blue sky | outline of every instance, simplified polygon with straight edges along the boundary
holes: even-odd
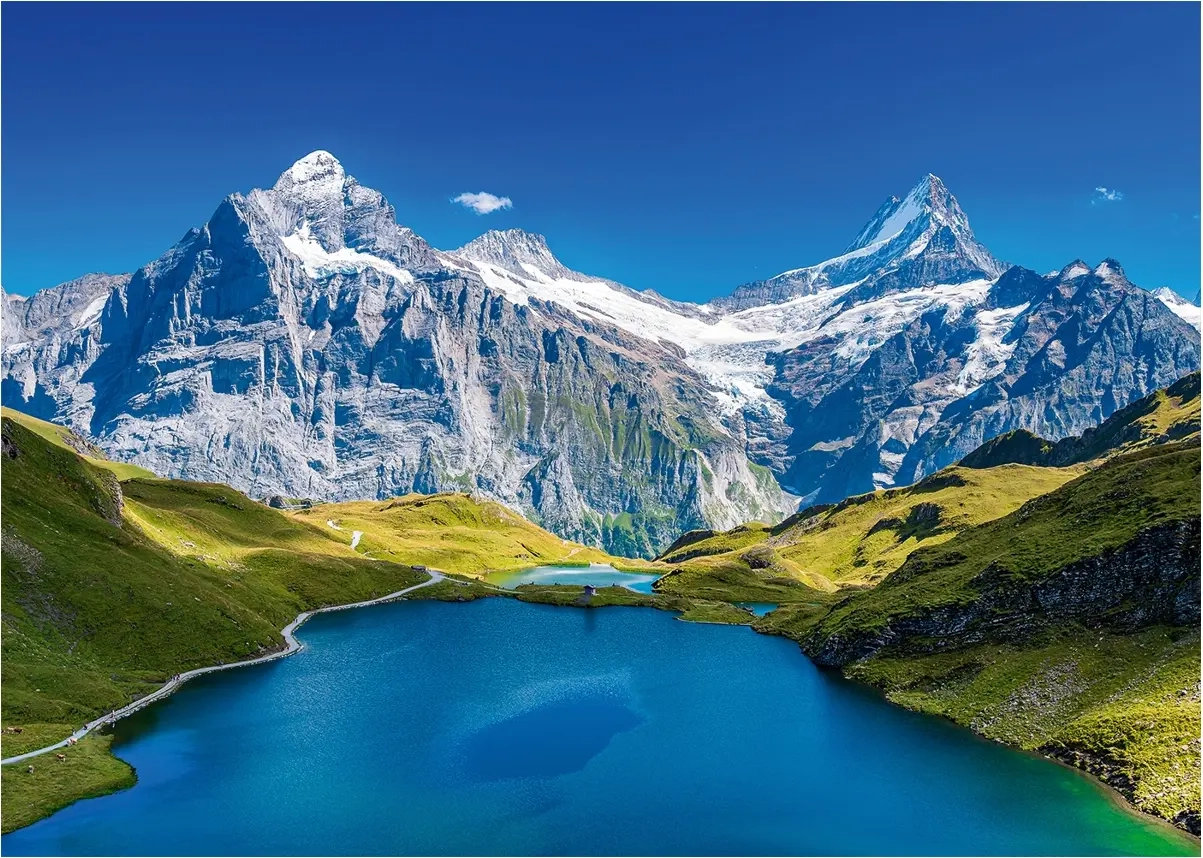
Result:
[[[190,227],[204,222],[227,193],[268,185],[296,159],[317,148],[331,150],[360,181],[385,193],[404,222],[438,247],[453,248],[489,228],[520,227],[545,234],[553,250],[568,266],[690,301],[727,293],[737,284],[837,255],[889,194],[902,194],[928,170],[942,177],[967,211],[978,238],[1001,258],[1043,271],[1112,255],[1141,286],[1168,285],[1193,298],[1200,275],[1200,7],[1196,4],[1071,4],[465,5],[54,4],[4,4],[0,17],[2,283],[23,295],[90,271],[129,271],[160,255]],[[480,216],[450,198],[480,191],[510,198],[513,206]]]

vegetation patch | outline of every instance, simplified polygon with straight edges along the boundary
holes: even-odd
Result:
[[[321,504],[292,513],[293,519],[329,533],[332,538],[349,545],[355,530],[363,534],[355,549],[364,557],[425,566],[481,578],[492,572],[518,570],[540,565],[585,564],[610,560],[607,553],[559,538],[498,503],[477,499],[461,492],[430,495],[409,495],[388,500]]]
[[[136,781],[134,769],[110,753],[111,736],[90,735],[75,745],[63,750],[60,758],[53,753],[41,756],[26,764],[3,766],[0,771],[3,807],[2,829],[5,834],[35,822],[80,799],[102,796],[133,786]]]

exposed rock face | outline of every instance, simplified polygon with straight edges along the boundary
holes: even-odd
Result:
[[[536,298],[519,305],[485,283],[470,261],[440,254],[397,222],[385,199],[346,176],[334,157],[319,151],[285,171],[273,189],[228,197],[203,229],[190,231],[174,249],[133,275],[102,282],[87,278],[33,298],[14,336],[38,337],[26,347],[5,339],[5,401],[43,417],[62,419],[98,438],[113,457],[137,462],[162,474],[229,483],[251,493],[341,499],[468,488],[519,506],[559,533],[626,553],[652,554],[685,526],[731,526],[748,518],[778,518],[789,506],[772,477],[750,468],[739,442],[719,423],[708,387],[674,350]],[[523,235],[482,242],[502,263],[531,257],[533,238]],[[55,299],[72,321],[53,328],[34,309]],[[75,308],[96,299],[98,311],[81,320]]]
[[[382,195],[359,184],[329,152],[314,152],[283,173],[273,188],[228,196],[203,228],[190,230],[173,249],[132,275],[92,275],[25,299],[4,295],[3,403],[63,422],[96,439],[112,457],[138,462],[165,475],[224,481],[252,494],[346,499],[445,489],[471,489],[521,509],[560,534],[626,553],[654,554],[685,528],[727,528],[751,519],[777,520],[797,505],[788,492],[814,502],[917,480],[1003,432],[1023,428],[1053,439],[1076,432],[1198,366],[1200,334],[1162,301],[1130,284],[1112,261],[1092,269],[1078,262],[1049,277],[1002,265],[975,239],[963,210],[939,179],[928,174],[902,199],[891,197],[840,257],[737,289],[730,298],[699,307],[568,270],[540,237],[518,230],[488,233],[453,252],[439,251],[403,225]]]
[[[880,628],[860,628],[853,634],[816,635],[801,644],[809,656],[821,665],[840,666],[864,659],[888,647],[893,652],[923,653],[962,648],[988,641],[1027,641],[1049,626],[1071,622],[1090,628],[1105,627],[1121,633],[1157,625],[1198,626],[1200,609],[1200,521],[1193,519],[1149,528],[1119,549],[1070,564],[1048,577],[1033,581],[992,564],[971,583],[980,596],[969,603],[946,604],[891,617]],[[908,577],[906,565],[881,586],[895,585]]]
[[[1198,368],[1198,333],[1150,294],[1130,283],[1116,262],[1108,260],[1092,270],[1080,262],[1046,278],[1015,266],[993,283],[981,283],[980,301],[969,301],[969,285],[902,326],[866,356],[843,359],[847,342],[817,340],[781,354],[770,392],[786,405],[786,421],[793,429],[785,442],[783,485],[811,500],[828,501],[886,486],[909,484],[961,458],[992,437],[1021,428],[1052,440],[1081,433],[1124,406]],[[891,318],[899,295],[855,307],[870,325],[876,312]]]
[[[1116,412],[1099,426],[1086,430],[1081,436],[1070,436],[1054,443],[1021,429],[993,438],[960,461],[961,466],[971,468],[988,468],[1007,463],[1061,467],[1102,457],[1123,449],[1178,440],[1199,433],[1200,372],[1193,372],[1167,388],[1136,401]]]

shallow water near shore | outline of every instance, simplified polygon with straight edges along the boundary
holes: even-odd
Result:
[[[1093,781],[1063,766],[986,741],[952,724],[891,706],[872,691],[815,668],[791,642],[741,628],[683,623],[664,611],[637,608],[571,609],[484,598],[467,604],[405,602],[315,617],[299,633],[307,649],[287,660],[195,680],[171,698],[119,723],[116,753],[138,769],[139,783],[128,791],[80,803],[0,841],[4,854],[479,854],[883,854],[1200,854],[1197,841],[1126,811]]]
[[[513,589],[523,584],[567,584],[577,586],[607,587],[615,584],[640,593],[654,593],[652,585],[661,576],[650,574],[624,572],[604,564],[584,566],[543,566],[511,572],[494,573],[488,576],[487,581],[505,589]]]
[[[749,610],[756,616],[765,616],[780,607],[775,603],[751,602],[737,602],[738,607],[743,607]]]

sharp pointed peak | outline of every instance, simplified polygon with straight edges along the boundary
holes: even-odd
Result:
[[[941,179],[932,172],[923,175],[915,185],[901,198],[891,194],[844,252],[849,253],[879,242],[889,240],[907,229],[909,225],[922,218],[931,219],[934,215],[944,222],[956,220],[960,231],[970,234],[967,223],[955,200]]]
[[[1074,260],[1059,271],[1059,275],[1062,280],[1069,280],[1091,273],[1091,269],[1089,265],[1079,258]]]
[[[927,194],[939,191],[947,191],[947,187],[941,178],[933,173],[929,172],[924,174],[912,188],[911,193]]]
[[[334,155],[325,150],[315,150],[298,160],[281,175],[276,184],[276,188],[327,182],[340,184],[345,180],[346,175],[342,165]]]

